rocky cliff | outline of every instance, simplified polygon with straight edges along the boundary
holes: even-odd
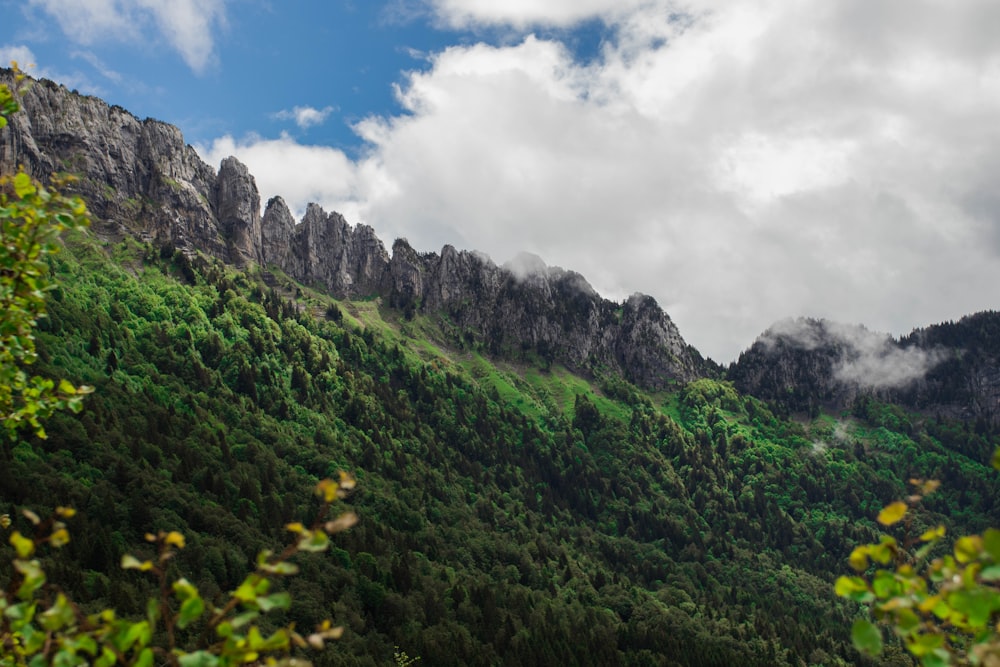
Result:
[[[24,109],[0,135],[0,171],[9,172],[20,166],[42,180],[54,172],[68,172],[80,178],[75,186],[91,207],[97,233],[114,239],[130,234],[159,245],[170,245],[187,252],[202,252],[242,267],[253,263],[277,267],[299,281],[322,285],[334,296],[344,298],[379,296],[409,316],[417,312],[446,319],[450,330],[465,342],[475,341],[493,353],[564,363],[579,371],[616,373],[642,386],[654,389],[695,378],[712,370],[695,350],[684,342],[670,318],[650,296],[636,295],[620,304],[601,298],[580,274],[546,266],[538,258],[519,258],[517,265],[497,266],[486,256],[445,246],[440,254],[416,252],[404,239],[394,242],[391,256],[370,226],[350,224],[340,215],[311,204],[298,223],[280,196],[269,200],[261,216],[260,197],[252,175],[235,157],[223,160],[218,172],[206,165],[175,127],[152,119],[140,120],[126,111],[44,80],[32,82],[22,100]],[[0,82],[12,83],[11,71],[0,69]]]
[[[761,336],[729,369],[728,376],[739,390],[777,403],[792,412],[813,413],[820,409],[837,410],[849,408],[858,397],[871,396],[930,414],[970,419],[1000,425],[1000,312],[982,312],[959,320],[919,329],[899,339],[872,332],[862,327],[809,319],[789,320],[777,323]]]

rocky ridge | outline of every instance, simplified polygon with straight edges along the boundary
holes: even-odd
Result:
[[[496,265],[483,254],[445,246],[440,253],[418,253],[403,239],[396,240],[390,254],[370,226],[349,224],[342,216],[311,204],[298,223],[280,196],[269,200],[261,216],[260,197],[252,174],[234,157],[223,160],[218,172],[203,162],[176,127],[153,119],[140,120],[122,108],[71,91],[51,81],[32,81],[21,101],[24,108],[0,134],[0,172],[9,173],[19,166],[40,179],[56,172],[68,172],[80,178],[74,186],[89,203],[97,233],[112,239],[130,234],[157,245],[174,247],[189,253],[202,252],[241,267],[257,264],[276,267],[303,283],[323,285],[335,298],[381,297],[408,316],[418,312],[442,318],[463,342],[476,342],[495,355],[532,356],[545,362],[560,362],[578,371],[616,373],[641,386],[657,389],[713,372],[695,349],[685,343],[673,322],[651,297],[637,294],[620,304],[601,298],[581,275],[533,260],[531,272]],[[12,84],[12,72],[0,69],[0,82]]]
[[[1000,425],[1000,313],[987,311],[917,330],[898,339],[857,326],[812,319],[789,320],[775,324],[729,367],[728,376],[739,390],[776,403],[790,412],[814,414],[820,410],[835,411],[851,408],[858,397],[873,397],[929,414]]]

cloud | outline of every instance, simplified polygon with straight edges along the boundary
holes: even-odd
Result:
[[[281,194],[295,217],[301,218],[309,202],[318,203],[328,211],[338,210],[356,222],[358,214],[359,173],[357,168],[343,152],[329,147],[301,145],[285,133],[277,139],[264,139],[253,135],[239,141],[228,135],[215,140],[209,145],[195,145],[199,155],[209,164],[216,166],[227,156],[237,156],[249,169],[256,181],[264,202],[270,197]]]
[[[159,34],[178,52],[189,67],[198,74],[204,72],[215,60],[213,30],[226,24],[225,0],[29,0],[30,5],[44,10],[57,22],[64,33],[73,42],[87,46],[106,40],[132,42],[147,41],[151,30]]]
[[[862,326],[800,318],[783,320],[774,324],[758,341],[771,348],[779,342],[806,350],[826,349],[840,353],[833,367],[833,378],[845,383],[876,389],[901,388],[923,377],[947,356],[946,352],[938,349],[928,350],[915,347],[900,347],[890,335],[871,331]]]
[[[440,19],[453,28],[467,28],[479,25],[495,25],[522,28],[533,26],[565,27],[594,18],[615,19],[650,4],[647,0],[549,0],[542,2],[531,0],[507,0],[501,3],[490,0],[430,0],[431,9]]]
[[[44,78],[56,81],[72,89],[76,89],[87,94],[99,95],[103,93],[102,89],[94,84],[84,75],[77,72],[69,73],[56,71],[47,67],[38,68],[37,64],[38,60],[30,48],[23,45],[2,45],[0,49],[0,66],[9,67],[12,61],[17,62],[20,69],[35,78]]]
[[[636,291],[649,292],[667,310],[687,340],[715,359],[730,360],[771,322],[793,314],[859,322],[895,333],[995,306],[994,285],[1000,283],[1000,206],[994,183],[1000,152],[1000,45],[1000,6],[990,0],[973,0],[949,6],[929,0],[906,3],[792,3],[776,0],[505,3],[437,0],[430,5],[442,22],[471,30],[498,25],[523,32],[514,40],[453,46],[430,55],[424,68],[406,73],[397,90],[401,114],[369,117],[354,126],[365,148],[354,162],[338,153],[322,182],[305,169],[267,166],[270,194],[305,191],[299,181],[309,179],[314,197],[343,202],[348,219],[370,223],[383,238],[407,237],[416,248],[436,250],[446,243],[487,252],[501,262],[523,250],[583,274],[603,296],[620,299]],[[580,63],[565,43],[529,33],[537,26],[572,26],[597,18],[608,32],[597,56]],[[325,164],[329,150],[284,139],[258,141]],[[233,150],[254,153],[255,141],[243,140]]]
[[[302,129],[306,129],[312,126],[322,124],[335,109],[331,106],[327,106],[322,109],[318,109],[307,106],[296,106],[289,110],[282,110],[272,115],[279,120],[292,120]]]
[[[35,56],[28,46],[21,45],[4,45],[0,47],[0,66],[5,67],[9,67],[12,62],[16,62],[22,71],[29,71],[29,67],[33,67],[36,63]]]
[[[75,59],[81,59],[88,63],[104,77],[116,83],[121,83],[123,79],[121,73],[108,67],[97,55],[92,52],[83,50],[79,50],[71,53],[71,57]]]

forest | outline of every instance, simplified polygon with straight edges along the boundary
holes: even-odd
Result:
[[[424,314],[398,311],[377,300],[339,301],[268,268],[234,269],[215,260],[125,238],[114,242],[76,231],[49,263],[57,282],[36,340],[40,357],[34,372],[95,387],[80,413],[59,412],[46,422],[47,439],[25,435],[0,444],[0,513],[73,507],[72,542],[46,559],[48,576],[84,605],[139,615],[155,581],[118,565],[125,553],[141,552],[146,532],[180,531],[188,543],[174,563],[211,600],[238,586],[258,552],[287,542],[286,524],[313,512],[315,480],[348,470],[359,482],[350,504],[361,520],[327,552],[300,556],[301,575],[287,583],[295,604],[277,620],[307,626],[327,616],[346,627],[345,635],[325,651],[308,656],[317,665],[391,665],[396,646],[429,665],[791,665],[913,664],[892,640],[878,662],[857,653],[849,630],[863,608],[834,594],[833,584],[855,546],[878,539],[875,516],[887,502],[907,496],[910,478],[941,480],[941,489],[923,501],[908,531],[944,524],[953,535],[1000,525],[1000,481],[988,461],[999,440],[989,425],[920,414],[865,396],[844,411],[796,416],[737,390],[720,376],[700,379],[673,391],[650,393],[613,376],[580,376],[525,349],[500,358]]]

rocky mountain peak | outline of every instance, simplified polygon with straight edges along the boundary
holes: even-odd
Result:
[[[247,167],[233,156],[222,161],[218,173],[202,161],[177,128],[153,119],[140,120],[126,111],[47,81],[33,82],[23,99],[24,110],[0,135],[0,167],[9,171],[21,164],[39,178],[58,170],[79,175],[78,188],[91,207],[97,232],[112,238],[130,234],[155,244],[168,244],[189,253],[203,252],[242,267],[251,264],[274,265],[299,281],[323,286],[337,298],[381,296],[408,315],[444,316],[459,345],[479,345],[493,354],[535,358],[544,363],[561,363],[578,370],[614,372],[654,389],[702,375],[707,369],[698,352],[685,343],[671,320],[650,297],[633,297],[622,305],[601,298],[580,274],[547,265],[541,258],[524,252],[500,268],[487,255],[444,246],[440,254],[416,252],[404,238],[393,243],[391,257],[371,226],[349,224],[340,214],[311,203],[298,223],[282,198],[270,198],[261,216],[259,190]],[[13,82],[10,70],[1,70],[0,81]]]
[[[215,194],[216,212],[223,236],[228,239],[233,249],[232,256],[240,265],[263,262],[262,246],[263,242],[260,211],[260,199],[255,180],[245,165],[233,157],[227,157],[222,162],[216,182]]]

